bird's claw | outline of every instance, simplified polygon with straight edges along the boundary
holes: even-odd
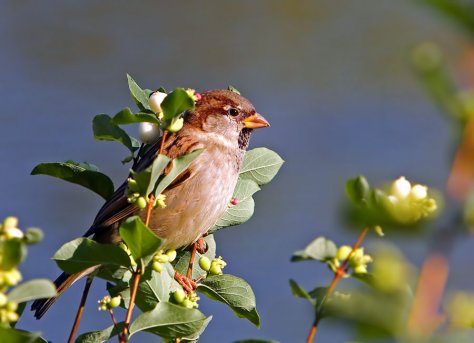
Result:
[[[208,249],[208,245],[207,244],[203,238],[204,237],[201,237],[194,243],[196,247],[196,251],[200,253],[200,254],[204,254],[206,253]]]
[[[194,291],[197,287],[197,283],[191,279],[177,272],[175,272],[174,279],[182,286],[185,291],[189,293]]]

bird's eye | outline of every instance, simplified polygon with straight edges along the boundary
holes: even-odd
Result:
[[[238,110],[234,108],[229,108],[231,109],[228,109],[227,113],[232,116],[236,116],[240,113],[239,112]]]

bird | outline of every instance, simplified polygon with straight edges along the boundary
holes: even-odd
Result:
[[[157,140],[136,162],[132,168],[137,173],[149,167],[160,152],[172,159],[188,154],[198,149],[204,150],[163,192],[166,197],[166,207],[153,209],[148,226],[156,235],[165,240],[161,249],[176,249],[189,246],[197,242],[216,222],[224,213],[232,197],[238,178],[244,155],[248,147],[253,130],[269,126],[268,121],[256,111],[251,102],[233,90],[218,89],[204,92],[196,103],[194,109],[186,111],[183,115],[184,123],[182,129]],[[122,241],[119,232],[120,222],[136,214],[144,220],[147,213],[128,201],[127,181],[125,181],[104,204],[97,213],[92,225],[84,235],[100,243],[118,244]],[[80,278],[89,274],[92,270],[86,270],[72,275],[62,273],[55,281],[58,295],[52,298],[35,301],[32,306],[35,318],[40,319],[64,291]]]

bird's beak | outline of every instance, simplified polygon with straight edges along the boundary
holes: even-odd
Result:
[[[244,119],[242,122],[243,123],[245,128],[252,129],[262,128],[270,126],[269,122],[261,115],[258,113],[256,113]]]

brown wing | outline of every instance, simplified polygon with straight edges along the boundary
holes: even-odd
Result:
[[[101,241],[108,242],[116,241],[117,237],[109,237],[108,229],[117,228],[117,224],[126,218],[137,213],[139,209],[134,204],[130,204],[127,200],[127,182],[125,181],[114,193],[110,199],[102,206],[97,215],[92,226],[83,236],[86,237],[93,235]],[[171,158],[176,158],[184,151],[187,153],[201,147],[199,143],[191,140],[187,137],[183,137],[183,135],[171,134],[167,138],[162,152]],[[143,170],[150,166],[159,152],[161,144],[161,137],[156,144],[151,146],[136,163],[133,169],[138,172]],[[176,179],[168,188],[173,188],[187,180],[191,175],[188,170],[179,175]],[[98,237],[105,237],[105,240]],[[110,235],[114,234],[110,231]]]

